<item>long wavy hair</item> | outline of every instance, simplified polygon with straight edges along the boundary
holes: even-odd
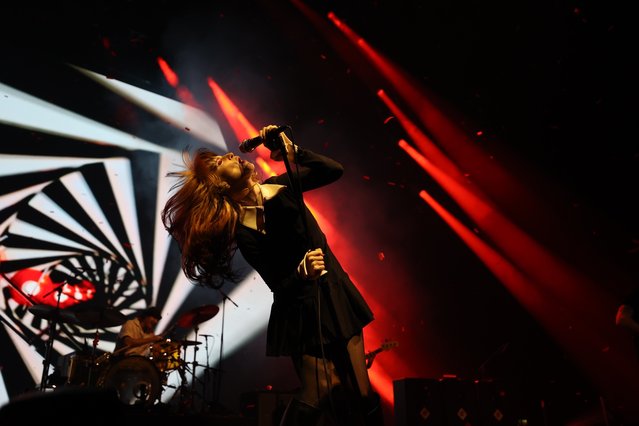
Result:
[[[192,158],[187,147],[182,153],[182,159],[185,166],[184,170],[167,173],[167,177],[178,178],[177,182],[169,190],[173,193],[167,201],[160,215],[165,228],[178,244],[181,251],[181,267],[186,277],[195,284],[219,289],[226,278],[235,281],[237,277],[230,264],[237,249],[235,241],[235,232],[240,213],[240,205],[228,195],[229,184],[214,174],[217,167],[215,159],[218,155],[205,148],[198,149]],[[257,173],[252,178],[257,182]]]

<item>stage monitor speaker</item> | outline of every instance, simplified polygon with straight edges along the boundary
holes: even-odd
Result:
[[[518,425],[524,423],[524,417],[521,412],[520,402],[514,391],[504,383],[499,381],[476,381],[476,386],[479,411],[479,415],[482,426]]]
[[[393,381],[394,395],[394,408],[395,426],[442,426],[444,419],[444,413],[443,388],[442,384],[439,380],[422,378],[408,378],[400,380]]]
[[[479,426],[479,420],[478,407],[474,382],[470,380],[462,380],[455,378],[446,378],[441,380],[444,407],[445,425],[450,426]]]
[[[430,379],[425,378],[409,378],[401,380],[394,381],[394,409],[396,426],[486,426],[515,425],[515,411],[511,394],[500,384],[492,382],[481,382],[473,380],[463,380],[455,378]]]

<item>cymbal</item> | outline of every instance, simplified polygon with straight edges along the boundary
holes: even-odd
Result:
[[[214,317],[219,311],[219,307],[215,305],[206,305],[191,310],[181,315],[177,322],[180,327],[187,328],[195,327],[196,325],[208,320]]]
[[[80,311],[75,313],[78,323],[85,328],[103,328],[121,325],[127,320],[126,316],[114,308],[103,308],[105,309]]]
[[[28,308],[28,311],[38,318],[45,319],[50,321],[55,320],[62,322],[71,323],[75,323],[76,319],[73,312],[59,309],[54,306],[43,304],[38,304],[32,306]]]
[[[176,342],[183,346],[190,346],[195,345],[199,345],[203,342],[191,340],[178,340]]]

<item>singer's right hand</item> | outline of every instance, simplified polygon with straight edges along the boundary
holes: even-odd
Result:
[[[302,268],[301,267],[299,271],[300,275],[303,279],[314,280],[318,278],[325,273],[326,273],[325,269],[324,256],[323,252],[321,248],[317,248],[307,252],[301,264]]]
[[[284,148],[286,152],[289,163],[295,162],[295,151],[296,147],[293,143],[283,131],[279,136],[283,142]],[[281,150],[277,149],[271,151],[270,158],[275,161],[282,161],[282,155]]]
[[[262,140],[266,140],[269,132],[275,130],[279,127],[275,125],[266,125],[259,131],[259,135]]]

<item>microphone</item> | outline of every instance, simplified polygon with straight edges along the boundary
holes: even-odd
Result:
[[[239,150],[243,153],[249,153],[256,149],[260,144],[269,142],[278,135],[283,132],[291,126],[284,125],[268,131],[266,137],[266,141],[260,136],[252,137],[254,138],[247,139],[240,143]],[[267,144],[266,147],[272,150],[273,149],[272,144]]]

